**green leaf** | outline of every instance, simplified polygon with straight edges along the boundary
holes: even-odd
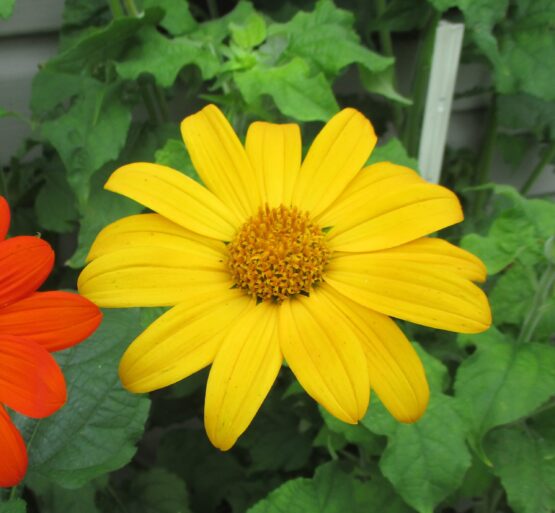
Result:
[[[209,46],[188,36],[183,36],[170,39],[161,34],[153,27],[144,27],[138,35],[137,40],[116,64],[116,69],[120,77],[131,80],[136,80],[142,73],[148,73],[153,75],[157,83],[163,87],[170,87],[175,81],[178,74],[183,67],[192,63],[199,67],[204,79],[209,79],[215,76],[220,66],[218,58]]]
[[[474,447],[480,448],[483,436],[493,428],[517,420],[533,411],[550,397],[555,389],[555,347],[536,343],[517,344],[504,336],[494,328],[476,336],[460,335],[462,344],[476,344],[476,351],[459,366],[455,383],[455,396],[466,405],[469,426]]]
[[[378,94],[398,103],[405,106],[412,105],[412,100],[398,93],[394,84],[394,68],[391,67],[379,72],[372,72],[365,68],[359,67],[359,71],[362,83],[366,90],[372,93]]]
[[[326,426],[334,433],[343,437],[345,441],[362,447],[370,454],[379,454],[383,451],[384,445],[384,439],[376,435],[370,431],[361,423],[354,425],[348,424],[337,419],[320,407],[319,409]]]
[[[75,196],[68,183],[62,168],[57,169],[53,169],[46,174],[46,179],[45,183],[36,196],[35,207],[38,223],[45,229],[60,233],[68,233],[74,230],[79,216],[79,212],[76,205]]]
[[[130,40],[146,26],[156,24],[160,19],[162,12],[157,9],[149,9],[141,18],[123,17],[114,19],[106,26],[94,29],[88,32],[74,44],[53,58],[44,66],[46,70],[79,75],[85,71],[92,75],[99,71],[99,66],[107,62],[118,58],[125,49],[129,46]]]
[[[73,512],[86,513],[100,513],[100,510],[96,507],[95,500],[96,491],[95,487],[92,483],[88,483],[84,486],[80,488],[72,490],[63,488],[44,477],[35,476],[28,484],[33,491],[36,498],[40,506],[40,513],[47,513]]]
[[[178,36],[193,31],[198,25],[190,12],[187,0],[143,0],[143,7],[146,9],[153,7],[159,7],[163,9],[165,14],[160,23],[171,35]]]
[[[81,206],[86,203],[90,189],[90,180],[93,174],[109,161],[117,158],[125,143],[131,120],[131,113],[121,98],[119,86],[106,86],[97,82],[94,87],[89,86],[78,98],[66,113],[56,119],[43,123],[40,134],[56,148],[66,168],[66,174],[68,182],[75,193]]]
[[[248,70],[235,73],[234,78],[238,88],[247,104],[254,103],[260,99],[262,95],[270,95],[281,113],[288,117],[302,121],[326,121],[336,113],[339,109],[330,86],[322,73],[312,75],[306,62],[296,57],[284,66],[266,68],[259,65]]]
[[[5,502],[0,502],[0,513],[27,513],[27,506],[26,502],[22,499],[15,499]]]
[[[264,499],[249,509],[247,513],[280,513],[286,511],[290,513],[342,513],[346,511],[355,512],[353,501],[353,486],[354,480],[341,471],[333,464],[326,464],[317,469],[313,479],[301,478],[288,481],[271,493]]]
[[[361,422],[370,431],[387,437],[388,442],[379,464],[383,474],[388,479],[405,502],[421,513],[431,513],[436,505],[446,498],[460,486],[471,463],[471,459],[465,442],[467,430],[455,399],[440,392],[446,379],[446,368],[439,361],[423,351],[420,345],[416,347],[425,367],[431,390],[430,402],[426,411],[420,420],[413,424],[401,424],[390,415],[375,396],[368,412]]]
[[[230,29],[232,37],[232,40],[235,44],[244,49],[250,49],[259,45],[265,41],[267,32],[264,18],[260,15],[256,13],[253,13],[245,19],[245,20],[242,24],[234,23],[230,23]]]
[[[416,160],[409,156],[406,150],[398,138],[393,138],[385,143],[375,148],[366,165],[374,164],[380,162],[390,162],[408,167],[415,170],[418,170],[418,164]]]
[[[204,41],[209,44],[216,45],[220,43],[230,35],[230,27],[232,23],[239,24],[244,22],[247,18],[256,13],[252,3],[244,0],[240,0],[232,11],[225,15],[219,18],[205,22],[200,25],[195,33],[195,38]]]
[[[519,195],[514,188],[507,186],[495,186],[496,198],[504,198],[509,200],[514,206],[503,211],[496,217],[490,228],[486,237],[476,234],[466,235],[461,241],[461,246],[480,257],[485,263],[489,274],[494,275],[519,258],[524,264],[533,265],[543,259],[542,251],[544,242],[555,230],[555,203],[543,200],[528,200]]]
[[[158,463],[183,479],[191,491],[191,507],[193,511],[211,512],[217,509],[221,502],[229,497],[245,478],[245,470],[230,452],[223,453],[214,448],[207,439],[205,432],[202,428],[193,430],[182,429],[169,431],[161,438],[157,453]]]
[[[427,410],[421,419],[413,424],[401,424],[395,421],[375,397],[368,413],[362,420],[362,424],[375,433],[387,436],[388,444],[380,460],[380,468],[402,498],[420,513],[432,513],[435,506],[447,497],[459,487],[471,462],[470,455],[465,443],[466,428],[453,398],[436,391],[432,393]]]
[[[78,75],[50,70],[47,64],[34,76],[32,84],[31,103],[31,108],[35,116],[39,116],[51,111],[65,100],[70,99],[89,89],[98,87],[98,82],[92,78],[84,75]]]
[[[499,95],[497,101],[498,123],[503,127],[512,130],[532,132],[539,138],[543,137],[543,133],[547,128],[550,132],[551,139],[555,139],[555,103],[547,101],[525,94],[517,94],[515,95]]]
[[[520,326],[523,322],[527,313],[532,305],[537,278],[535,276],[533,268],[528,267],[522,264],[517,260],[507,271],[500,276],[491,292],[490,291],[489,297],[495,323],[498,326],[504,323]]]
[[[84,266],[86,257],[95,238],[103,227],[123,217],[139,213],[143,210],[143,206],[122,196],[103,189],[104,184],[115,169],[110,165],[101,170],[93,176],[91,183],[91,193],[88,201],[81,211],[82,217],[78,237],[78,246],[75,253],[67,263],[70,267],[79,268]]]
[[[301,426],[301,419],[294,414],[295,399],[283,399],[270,397],[255,418],[249,429],[239,441],[239,446],[248,449],[250,456],[250,463],[249,468],[250,472],[263,471],[273,471],[282,470],[288,472],[302,469],[308,462],[312,448],[311,444],[312,438],[310,432],[302,431]]]
[[[358,63],[369,71],[378,72],[383,71],[393,65],[394,59],[382,56],[361,45],[357,34],[353,27],[355,19],[354,14],[349,11],[337,8],[331,0],[319,0],[311,13],[299,12],[288,22],[283,24],[273,24],[268,31],[269,36],[287,36],[288,44],[285,54],[291,58],[300,57],[309,62],[314,63],[318,68],[331,77],[337,76],[342,69],[351,64]]]
[[[181,140],[173,139],[168,139],[163,147],[155,152],[155,159],[156,163],[167,166],[180,171],[196,181],[201,182],[200,178],[194,168],[189,155],[184,144]]]
[[[552,86],[552,78],[555,73],[555,33],[545,25],[537,27],[522,27],[516,26],[509,32],[502,36],[499,44],[502,49],[500,57],[500,63],[495,70],[495,76],[497,88],[501,93],[508,94],[523,92],[547,100],[555,100],[555,92]]]
[[[128,503],[130,511],[138,513],[190,513],[188,493],[185,484],[180,478],[164,469],[158,468],[152,468],[145,472],[139,474],[133,479],[129,493],[130,499]]]
[[[68,390],[68,402],[59,412],[45,419],[36,420],[18,416],[17,424],[27,441],[32,440],[29,449],[29,477],[40,476],[55,482],[66,488],[79,488],[91,480],[107,472],[120,468],[129,462],[136,451],[135,444],[142,434],[145,422],[148,415],[150,400],[145,396],[135,395],[123,390],[118,377],[118,363],[123,352],[140,331],[138,310],[110,310],[104,312],[104,320],[98,330],[85,342],[55,355],[64,373]]]
[[[8,19],[12,15],[15,4],[15,0],[0,0],[0,18],[4,19]]]
[[[552,513],[555,509],[555,460],[553,452],[543,439],[535,437],[530,433],[510,428],[496,431],[490,438],[487,448],[493,462],[495,474],[500,478],[501,482],[507,493],[509,504],[515,513]]]

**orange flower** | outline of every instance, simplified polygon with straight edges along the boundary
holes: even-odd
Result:
[[[66,401],[65,381],[61,370],[50,353],[73,346],[91,335],[101,322],[102,314],[96,306],[86,299],[76,294],[65,292],[36,292],[51,272],[54,262],[54,252],[48,243],[36,237],[20,236],[5,240],[10,221],[9,207],[5,199],[0,195],[0,487],[14,486],[22,480],[27,468],[27,455],[24,442],[3,405],[29,417],[42,418],[50,415],[59,409]]]

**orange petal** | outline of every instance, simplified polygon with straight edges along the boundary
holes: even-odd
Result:
[[[16,486],[23,478],[26,472],[28,464],[27,453],[23,438],[11,420],[8,414],[4,408],[0,405],[0,453],[2,456],[0,459],[0,488]]]
[[[48,243],[36,237],[28,236],[19,236],[0,242],[0,306],[12,303],[34,292],[45,280],[51,272],[54,262],[54,252]]]
[[[0,241],[4,240],[8,232],[10,224],[10,211],[9,206],[6,200],[3,196],[0,196]]]
[[[64,377],[57,363],[48,351],[35,342],[27,341],[21,338],[8,335],[0,335],[0,402],[24,415],[35,418],[43,418],[57,411],[66,402],[66,390]]]
[[[84,297],[74,293],[53,291],[35,293],[0,310],[0,334],[6,334],[18,336],[35,342],[43,346],[49,351],[56,351],[70,347],[82,341],[91,335],[99,325],[102,319],[102,314],[98,307]]]

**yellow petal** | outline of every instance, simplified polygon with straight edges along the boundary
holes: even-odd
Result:
[[[211,363],[222,341],[230,326],[236,319],[255,306],[255,300],[236,290],[223,290],[215,294],[203,295],[193,294],[161,316],[140,335],[136,338],[123,355],[119,368],[120,378],[125,388],[132,392],[143,393],[162,388],[183,379]]]
[[[279,327],[280,342],[283,354],[289,366],[306,392],[337,418],[349,423],[355,423],[364,416],[369,403],[370,389],[367,365],[360,339],[340,314],[325,301],[319,289],[312,290],[309,298],[302,296],[283,302],[280,308]]]
[[[315,139],[302,165],[293,195],[293,204],[315,216],[324,211],[341,193],[366,162],[377,141],[372,125],[362,114],[352,108],[346,108],[336,115],[329,121]]]
[[[442,186],[430,184],[423,180],[413,171],[403,167],[388,163],[379,163],[364,169],[353,181],[337,201],[316,220],[322,226],[331,226],[328,236],[330,246],[336,251],[363,252],[391,248],[419,238],[461,221],[463,216],[459,201],[454,193]]]
[[[220,200],[199,184],[182,173],[167,167],[155,164],[143,163],[135,163],[122,166],[114,172],[105,185],[105,189],[121,194],[134,200],[151,209],[172,221],[199,234],[226,241],[232,239],[237,227],[241,225],[242,220],[236,217]]]
[[[446,269],[454,272],[459,275],[472,281],[484,282],[487,276],[487,270],[483,262],[477,257],[471,253],[452,244],[442,239],[425,237],[387,250],[388,254],[393,256],[397,260],[401,260],[409,262],[416,262]]]
[[[301,147],[301,138],[299,126],[295,124],[274,124],[263,122],[256,122],[251,124],[248,130],[246,141],[246,150],[256,174],[258,186],[262,196],[262,201],[272,207],[276,207],[282,204],[287,206],[291,205],[293,189],[300,169],[302,148]]]
[[[320,288],[322,294],[341,312],[358,335],[366,356],[371,386],[390,413],[400,422],[413,422],[419,419],[426,409],[429,398],[429,389],[422,363],[413,347],[392,319],[386,316],[373,311],[358,304],[339,294],[324,283]]]
[[[79,276],[78,287],[80,294],[102,307],[123,307],[172,306],[181,302],[191,295],[207,292],[218,292],[232,287],[232,281],[222,258],[210,248],[193,242],[189,244],[183,239],[182,249],[153,246],[123,249],[105,254],[89,263]]]
[[[208,105],[196,114],[186,117],[181,124],[181,132],[192,161],[195,168],[205,184],[223,203],[231,209],[237,218],[245,220],[256,212],[261,203],[261,199],[257,186],[254,172],[244,149],[233,129],[220,110],[215,105]]]
[[[264,301],[238,319],[231,327],[221,347],[217,353],[209,375],[206,393],[205,412],[205,427],[209,438],[214,445],[222,450],[227,450],[233,446],[239,436],[245,431],[263,402],[277,376],[281,366],[282,358],[277,335],[277,306]]]
[[[102,255],[123,249],[142,247],[164,247],[170,249],[184,249],[189,250],[198,247],[202,254],[212,254],[224,259],[226,254],[225,244],[218,240],[200,235],[180,226],[157,214],[140,214],[123,218],[105,227],[97,236],[90,250],[86,261],[90,261]]]
[[[427,326],[462,333],[477,333],[485,330],[491,325],[491,314],[487,298],[481,289],[449,268],[442,265],[435,265],[429,262],[408,261],[402,258],[396,258],[394,252],[386,251],[353,255],[339,255],[330,261],[325,277],[326,282],[342,294],[364,306],[384,314]]]

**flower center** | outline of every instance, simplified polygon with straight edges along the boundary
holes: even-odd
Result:
[[[229,256],[228,268],[238,287],[261,300],[272,300],[280,303],[288,297],[301,293],[308,294],[311,287],[321,281],[324,269],[331,253],[325,243],[325,235],[319,226],[310,221],[307,212],[301,212],[297,208],[281,206],[277,208],[266,207],[262,208],[241,227],[235,237],[228,245]]]

